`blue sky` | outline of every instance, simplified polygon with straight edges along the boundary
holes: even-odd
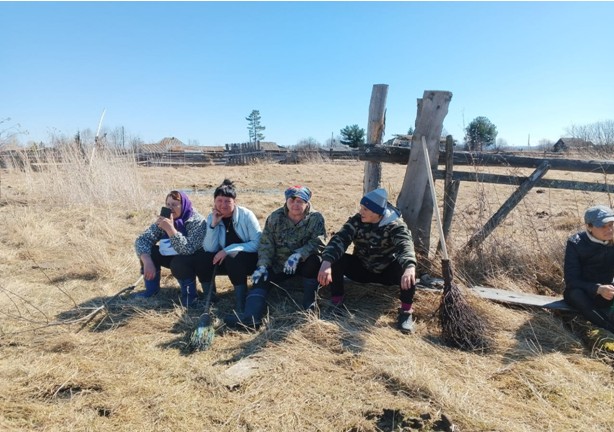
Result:
[[[11,118],[0,127],[20,125],[20,141],[49,141],[51,133],[71,136],[84,129],[96,130],[102,112],[106,109],[103,127],[109,130],[123,126],[127,134],[151,143],[170,136],[207,146],[248,141],[247,117],[253,109],[259,110],[266,140],[289,146],[310,137],[323,144],[347,125],[357,124],[366,130],[371,92],[374,84],[388,84],[386,139],[407,132],[416,118],[416,101],[427,90],[445,90],[454,93],[443,128],[457,139],[462,139],[465,127],[476,117],[485,116],[498,127],[498,137],[511,145],[538,144],[541,139],[556,141],[572,126],[614,119],[613,2],[0,2],[0,120]]]

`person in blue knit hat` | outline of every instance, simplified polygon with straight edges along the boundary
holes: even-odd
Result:
[[[312,191],[307,187],[298,185],[287,188],[284,194],[285,200],[284,205],[270,214],[265,223],[258,248],[258,258],[257,267],[252,276],[253,287],[248,292],[244,314],[229,314],[223,319],[230,328],[251,329],[259,327],[266,308],[266,298],[272,286],[271,282],[278,283],[296,276],[301,276],[303,289],[302,310],[315,311],[318,285],[317,277],[321,261],[320,255],[325,246],[326,234],[324,217],[311,206]]]
[[[414,333],[413,308],[416,276],[415,269],[417,263],[411,233],[401,216],[400,211],[390,203],[385,189],[376,189],[366,194],[361,200],[359,212],[350,218],[330,240],[322,254],[322,262],[318,275],[318,280],[321,286],[330,286],[334,314],[342,313],[345,293],[344,284],[344,275],[354,282],[365,283],[378,283],[386,285],[397,285],[401,288],[399,296],[401,305],[398,311],[397,326],[404,333]],[[345,253],[352,242],[354,246],[352,254]]]
[[[564,298],[567,303],[581,312],[586,319],[598,327],[614,332],[614,315],[611,311],[614,300],[614,210],[604,205],[597,205],[586,209],[584,217],[586,229],[568,238],[566,246],[564,262],[564,277],[565,283]]]

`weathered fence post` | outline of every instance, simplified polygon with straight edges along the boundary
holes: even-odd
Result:
[[[428,257],[433,210],[431,194],[429,189],[423,151],[420,141],[423,135],[426,140],[432,168],[437,166],[439,155],[439,145],[444,119],[448,111],[448,107],[452,97],[452,93],[447,91],[425,91],[422,99],[418,101],[418,115],[416,120],[409,160],[402,188],[397,201],[397,205],[401,211],[404,219],[412,233],[417,253],[424,257]]]
[[[373,86],[369,110],[369,115],[367,131],[367,144],[381,145],[385,128],[386,103],[388,88],[388,84],[377,84]],[[364,194],[379,187],[381,180],[381,162],[370,162],[365,162],[363,188]]]

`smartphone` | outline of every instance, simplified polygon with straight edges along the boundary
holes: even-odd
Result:
[[[171,216],[172,212],[170,208],[165,206],[163,207],[162,207],[160,212],[160,216],[171,219]]]

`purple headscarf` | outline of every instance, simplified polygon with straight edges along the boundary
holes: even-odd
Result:
[[[192,203],[188,196],[183,192],[179,191],[181,198],[181,214],[179,218],[174,220],[174,227],[184,235],[186,235],[186,231],[185,224],[189,218],[193,215],[193,210]]]

